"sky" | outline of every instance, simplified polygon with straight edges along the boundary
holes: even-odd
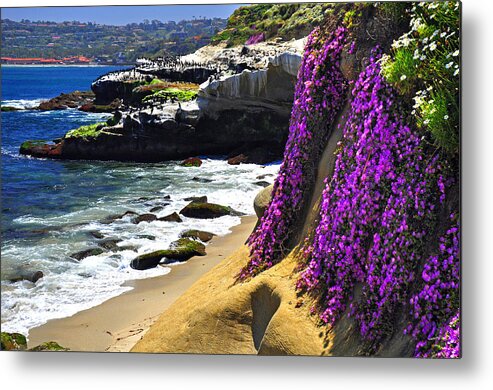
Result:
[[[1,8],[1,18],[19,21],[22,19],[28,19],[32,21],[41,20],[58,22],[75,20],[83,22],[93,22],[101,24],[114,25],[123,25],[134,22],[139,23],[145,19],[152,20],[168,21],[172,20],[177,21],[191,19],[194,17],[204,17],[209,18],[216,17],[225,18],[229,17],[234,10],[243,4],[218,4],[216,5],[173,5],[151,6],[108,6],[86,7],[43,7],[21,8]]]

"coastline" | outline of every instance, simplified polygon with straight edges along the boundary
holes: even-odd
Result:
[[[123,285],[133,287],[133,289],[92,308],[80,312],[70,317],[50,320],[45,324],[30,330],[28,338],[28,346],[32,347],[47,341],[56,341],[61,345],[73,351],[112,352],[128,352],[165,310],[173,303],[199,278],[232,253],[245,242],[257,222],[257,217],[253,215],[242,217],[240,224],[231,228],[231,233],[224,236],[216,237],[207,245],[207,255],[202,257],[194,257],[185,263],[174,266],[169,274],[153,278],[129,281]]]

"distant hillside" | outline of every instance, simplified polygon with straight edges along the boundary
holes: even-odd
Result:
[[[236,10],[228,19],[226,28],[217,34],[212,39],[213,42],[227,41],[230,46],[243,44],[249,41],[253,43],[257,41],[269,39],[275,37],[280,37],[285,39],[300,38],[309,34],[315,26],[321,22],[326,14],[332,12],[334,5],[333,3],[305,3],[303,4],[260,4],[241,7]]]
[[[92,58],[99,62],[124,63],[134,62],[139,56],[155,57],[166,54],[188,54],[209,43],[212,36],[226,26],[226,19],[215,18],[213,19],[196,19],[190,20],[162,22],[155,20],[118,26],[79,22],[75,21],[58,23],[54,22],[23,20],[19,22],[7,19],[3,20],[1,25],[2,31],[1,42],[2,56],[9,57],[27,57],[60,58],[74,56],[83,56]]]

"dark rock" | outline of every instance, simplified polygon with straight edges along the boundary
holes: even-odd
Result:
[[[186,159],[180,163],[181,166],[190,167],[200,167],[202,164],[202,160],[199,158],[195,157],[191,157]]]
[[[93,92],[89,91],[76,91],[69,93],[63,93],[58,96],[47,101],[43,101],[36,109],[43,110],[63,110],[69,108],[76,108],[91,103],[95,96]]]
[[[270,183],[266,181],[257,181],[259,182],[255,182],[254,184],[259,186],[266,187],[270,185],[272,183]]]
[[[90,235],[97,239],[102,239],[106,236],[104,234],[98,231],[93,231],[89,232]]]
[[[243,154],[239,154],[239,155],[232,157],[228,159],[228,164],[233,165],[238,165],[242,163],[246,163],[248,161],[248,157],[247,156]]]
[[[108,104],[104,105],[95,104],[92,102],[87,103],[82,105],[78,108],[80,111],[98,113],[112,113],[116,111],[120,107],[121,103],[120,99],[117,98]],[[121,119],[121,114],[120,117]]]
[[[183,199],[186,201],[198,203],[207,203],[208,199],[207,196],[194,196],[185,198]]]
[[[143,235],[137,235],[138,238],[151,240],[155,241],[154,240],[157,238],[151,235],[141,234]]]
[[[182,220],[178,213],[175,212],[171,214],[164,217],[158,218],[159,221],[174,222],[182,222]]]
[[[164,264],[169,264],[180,261],[185,261],[196,255],[203,256],[206,254],[204,245],[194,240],[187,238],[180,238],[180,239],[172,243],[169,249],[155,251],[147,254],[141,255],[131,261],[130,265],[132,269],[143,270],[153,268],[157,266],[161,262]]]
[[[99,221],[102,224],[109,224],[115,221],[116,220],[121,219],[127,216],[130,216],[137,215],[137,213],[133,211],[126,211],[125,213],[121,214],[113,214],[106,217]]]
[[[135,224],[137,224],[141,222],[150,222],[154,221],[158,219],[156,215],[155,214],[151,214],[148,213],[137,216],[131,221]]]
[[[158,212],[164,209],[164,207],[162,206],[156,206],[150,209],[150,211],[151,213]]]
[[[192,218],[207,219],[216,218],[227,215],[234,215],[238,216],[243,214],[227,206],[224,206],[212,203],[205,203],[191,202],[180,211],[180,215],[181,214],[187,217]]]
[[[24,280],[31,281],[29,282],[36,283],[39,279],[43,278],[44,275],[42,271],[23,271],[14,276],[9,279],[12,282],[16,282]]]
[[[211,179],[204,178],[198,177],[194,177],[190,180],[201,183],[209,183],[214,181]]]
[[[46,342],[39,345],[28,350],[33,352],[50,351],[69,351],[69,349],[61,346],[57,343],[53,341],[49,341],[51,342]]]
[[[13,333],[1,332],[1,336],[0,349],[5,351],[18,350],[27,350],[27,340],[25,336],[19,333]]]
[[[109,251],[116,251],[120,250],[120,247],[116,244],[122,241],[122,239],[117,239],[109,238],[100,241],[97,243],[99,247]]]
[[[95,256],[105,252],[102,248],[91,248],[71,254],[70,257],[71,257],[79,261],[85,258],[91,256]]]
[[[180,237],[184,238],[188,238],[197,239],[203,242],[207,242],[211,240],[216,235],[212,233],[204,231],[191,229],[192,230],[187,230],[181,233]]]

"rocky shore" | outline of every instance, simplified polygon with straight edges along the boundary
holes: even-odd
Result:
[[[228,48],[223,45],[207,46],[188,56],[146,62],[130,70],[111,72],[95,80],[91,86],[92,92],[76,92],[59,96],[41,104],[38,110],[74,108],[89,112],[113,112],[113,118],[92,128],[75,129],[60,139],[51,142],[27,141],[20,148],[21,154],[47,158],[105,160],[151,162],[183,159],[199,155],[222,156],[231,159],[231,163],[266,163],[281,159],[287,137],[296,76],[300,65],[303,40],[287,42],[265,42],[256,45]]]

